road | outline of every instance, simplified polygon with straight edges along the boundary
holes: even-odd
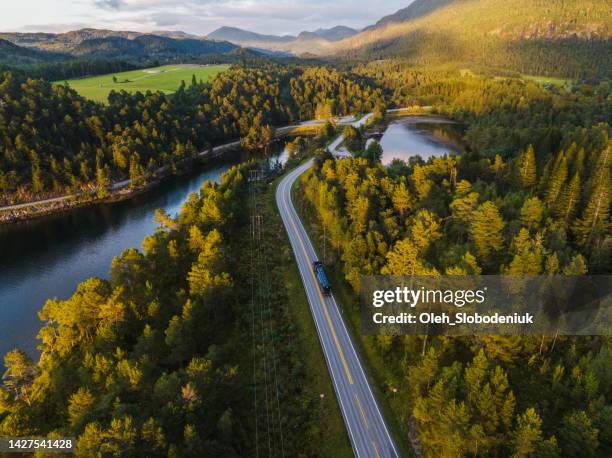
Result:
[[[78,192],[74,194],[61,196],[53,198],[44,199],[6,206],[0,206],[0,211],[11,211],[24,209],[30,207],[45,206],[54,203],[58,203],[76,198],[83,194],[83,192]],[[215,157],[226,151],[240,146],[240,141],[235,141],[217,146],[211,149],[204,150],[198,154],[201,158],[208,156]],[[286,135],[292,130],[297,128],[322,124],[326,121],[319,120],[310,120],[296,124],[277,128],[277,135]],[[121,189],[126,188],[130,185],[131,180],[127,179],[111,184],[111,191],[117,191]],[[349,117],[336,118],[335,121],[339,124],[343,125],[354,121],[354,117],[348,116]],[[154,172],[157,174],[163,173],[167,167],[161,167]],[[95,192],[94,188],[89,192]]]
[[[381,413],[360,359],[346,327],[338,306],[333,296],[323,296],[312,269],[312,264],[318,257],[296,212],[291,199],[291,187],[300,176],[309,169],[312,163],[311,159],[287,175],[279,184],[276,194],[276,201],[291,244],[302,279],[336,394],[355,455],[359,457],[387,458],[400,456]],[[330,150],[336,149],[343,142],[341,137],[329,146]],[[363,119],[354,124],[367,121]]]

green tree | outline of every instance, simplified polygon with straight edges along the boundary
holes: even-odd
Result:
[[[81,387],[70,397],[68,407],[68,413],[70,424],[74,427],[78,427],[86,421],[88,415],[94,406],[95,398],[87,388]]]
[[[525,412],[518,417],[516,428],[513,433],[513,456],[518,458],[534,456],[537,449],[538,445],[542,440],[542,420],[534,408],[528,408]]]
[[[609,169],[602,172],[601,180],[595,186],[589,198],[585,209],[580,219],[575,222],[573,229],[578,242],[581,246],[588,247],[596,246],[603,238],[609,229],[610,223],[609,219],[610,205],[612,197],[612,182],[610,176],[610,171]]]
[[[527,149],[520,154],[517,160],[516,167],[516,178],[519,185],[525,189],[531,189],[535,186],[537,177],[536,164],[535,152],[532,145],[529,145]]]
[[[564,456],[581,457],[593,457],[597,455],[598,441],[598,430],[593,426],[591,421],[584,411],[574,411],[565,415],[562,421],[562,425],[559,431],[559,444],[563,452]]]
[[[503,248],[504,241],[502,232],[504,228],[505,224],[496,205],[490,201],[486,201],[475,210],[472,215],[472,220],[469,229],[470,237],[476,248],[478,254],[481,258],[486,260],[490,259],[491,255],[499,251]]]
[[[557,201],[554,206],[556,216],[562,219],[567,224],[572,220],[576,212],[580,200],[581,186],[580,176],[577,172],[572,178],[569,183],[564,186]]]
[[[548,205],[551,206],[556,203],[568,175],[568,167],[565,155],[566,154],[560,153],[557,158],[553,169],[548,181],[545,196],[545,200]]]
[[[528,229],[531,230],[537,229],[542,219],[544,209],[542,203],[537,197],[533,197],[526,200],[523,205],[520,211],[520,216],[521,224]]]

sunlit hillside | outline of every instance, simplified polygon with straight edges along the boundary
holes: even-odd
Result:
[[[564,0],[456,0],[448,2],[438,2],[439,8],[424,8],[429,1],[417,0],[410,7],[386,18],[380,23],[353,37],[339,42],[334,50],[337,56],[371,58],[395,56],[405,57],[422,64],[434,64],[457,62],[509,69],[526,73],[572,76],[581,76],[599,72],[610,73],[612,68],[611,55],[612,10],[607,0],[568,1]]]

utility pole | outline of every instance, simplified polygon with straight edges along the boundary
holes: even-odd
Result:
[[[326,227],[327,226],[323,225],[324,232],[323,239],[323,262],[326,263]]]

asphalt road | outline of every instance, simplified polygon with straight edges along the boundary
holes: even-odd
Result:
[[[80,196],[82,192],[53,198],[37,200],[14,205],[0,206],[0,211],[10,211],[33,207],[66,201]],[[214,147],[203,151],[198,154],[201,157],[209,156],[214,157],[228,150],[240,146],[240,141],[238,140]],[[293,129],[308,126],[323,124],[325,121],[318,120],[302,121],[301,123],[277,128],[277,134],[284,135],[288,133]],[[114,191],[128,187],[130,184],[131,180],[127,179],[118,182],[112,183],[111,190]],[[354,116],[347,116],[334,119],[338,124],[343,125],[354,122]],[[162,167],[156,170],[156,173],[163,173],[167,167]],[[90,192],[95,191],[93,188]]]
[[[364,369],[335,300],[333,296],[323,296],[313,271],[312,264],[318,257],[298,216],[291,200],[291,189],[294,182],[313,164],[311,159],[286,176],[279,184],[276,194],[276,201],[293,249],[311,309],[336,394],[355,455],[361,457],[387,458],[400,456],[374,396]]]

